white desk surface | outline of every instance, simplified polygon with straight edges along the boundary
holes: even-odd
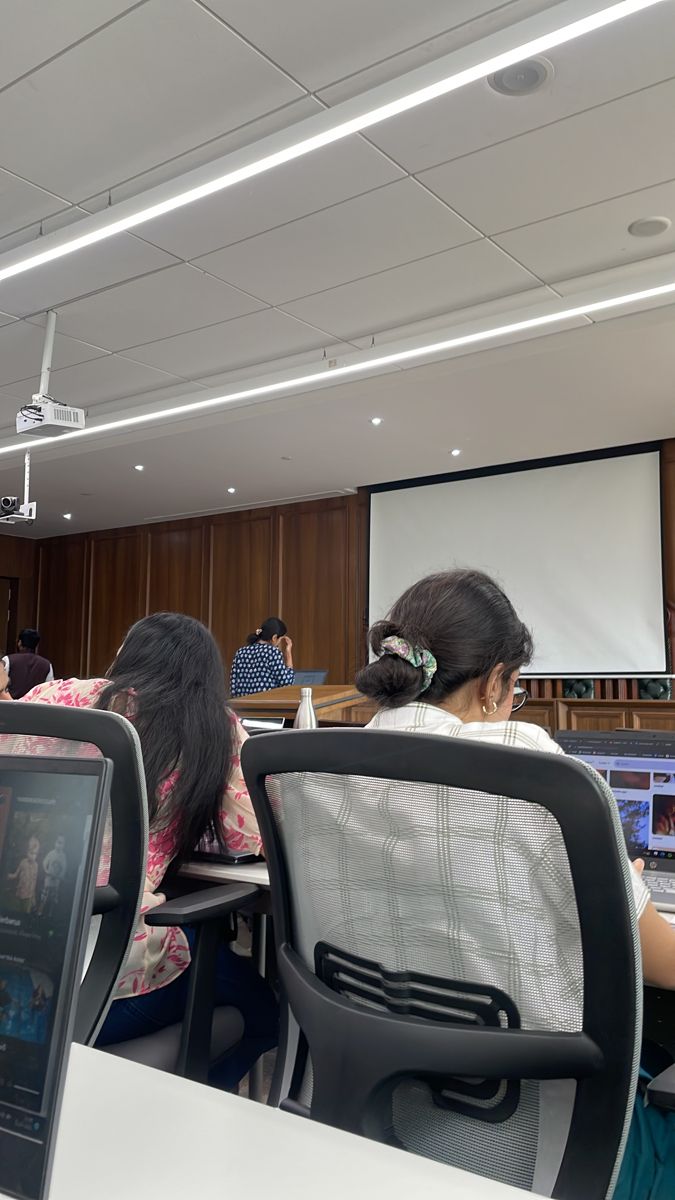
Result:
[[[295,1200],[344,1200],[345,1194],[359,1199],[386,1195],[389,1200],[406,1200],[421,1194],[428,1200],[523,1200],[524,1192],[385,1146],[95,1050],[76,1045],[71,1050],[49,1200],[143,1200],[160,1194],[163,1200],[182,1200],[197,1195],[203,1200],[239,1195],[251,1200],[269,1200],[270,1196]]]
[[[240,882],[256,884],[262,888],[269,888],[269,875],[267,863],[257,862],[239,865],[231,865],[198,861],[189,861],[179,871],[182,876],[220,884],[231,882]]]

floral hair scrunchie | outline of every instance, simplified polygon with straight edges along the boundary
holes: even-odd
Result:
[[[437,671],[437,660],[429,650],[416,647],[404,639],[397,636],[389,636],[382,641],[381,648],[382,653],[394,654],[417,668],[421,668],[423,672],[423,685],[420,694],[426,691],[430,686]]]

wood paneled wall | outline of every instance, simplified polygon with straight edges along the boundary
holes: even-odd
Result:
[[[0,576],[18,579],[17,629],[33,625],[35,621],[36,589],[36,567],[38,552],[37,543],[32,540],[4,534],[0,535]]]
[[[129,625],[143,615],[160,610],[181,611],[205,621],[212,630],[228,663],[248,634],[269,615],[280,615],[287,623],[294,641],[294,661],[299,668],[327,668],[329,683],[350,681],[365,656],[367,497],[357,495],[173,522],[44,540],[39,547],[38,620],[42,635],[41,651],[53,661],[57,675],[95,675],[107,669]]]
[[[365,657],[368,557],[368,499],[366,491],[357,495],[166,523],[55,538],[39,543],[0,534],[0,573],[21,578],[19,624],[39,623],[43,637],[41,650],[52,659],[59,674],[94,674],[106,669],[130,624],[144,614],[163,609],[182,611],[205,621],[213,631],[227,661],[252,629],[269,614],[285,618],[295,642],[294,658],[298,668],[327,668],[329,683],[350,682]],[[661,461],[665,600],[669,624],[671,656],[675,661],[675,439],[663,443]],[[637,700],[639,692],[638,680],[607,679],[595,681],[595,700]],[[527,682],[533,698],[544,701],[563,699],[565,684],[557,678]]]

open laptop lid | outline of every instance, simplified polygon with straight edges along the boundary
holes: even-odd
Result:
[[[675,872],[675,734],[657,731],[631,731],[599,732],[562,731],[556,735],[556,741],[566,752],[592,765],[607,780],[617,800],[627,847],[630,858],[644,857],[649,868]]]
[[[108,760],[1,756],[0,761],[0,1194],[25,1200],[42,1200],[46,1195],[71,1034],[110,783],[111,767]]]

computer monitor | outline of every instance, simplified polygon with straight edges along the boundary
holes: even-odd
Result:
[[[111,773],[108,759],[0,757],[0,1194],[23,1200],[43,1200],[46,1194],[84,952]]]
[[[555,738],[565,752],[591,764],[607,781],[617,800],[627,849],[631,859],[642,858],[650,860],[648,865],[664,871],[675,871],[675,734],[657,731],[628,731],[600,732],[561,731]]]

